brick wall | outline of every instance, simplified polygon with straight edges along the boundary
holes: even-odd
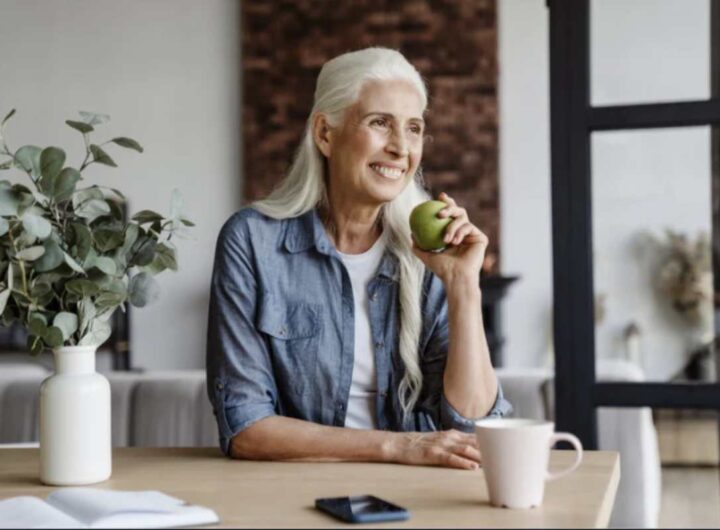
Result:
[[[311,106],[316,77],[325,61],[343,52],[378,45],[398,49],[416,66],[428,83],[430,98],[427,117],[428,132],[432,139],[426,145],[423,164],[426,181],[433,195],[446,191],[468,209],[471,218],[492,239],[489,254],[497,254],[499,235],[497,67],[497,32],[495,0],[448,0],[442,1],[392,0],[321,1],[317,0],[243,0],[243,45],[245,198],[250,200],[264,196],[285,174],[301,136]]]

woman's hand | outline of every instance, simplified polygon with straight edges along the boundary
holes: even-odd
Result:
[[[438,213],[438,217],[443,218],[452,217],[453,221],[446,227],[444,240],[447,245],[445,250],[438,253],[423,251],[413,241],[413,252],[421,261],[447,285],[456,279],[469,279],[474,282],[479,281],[479,277],[489,240],[487,236],[477,227],[471,223],[465,209],[458,206],[454,200],[445,193],[441,193],[438,199],[449,205]]]
[[[473,470],[478,468],[481,461],[481,456],[475,435],[455,430],[423,433],[422,432],[394,433],[391,441],[387,460],[401,464],[439,466]]]

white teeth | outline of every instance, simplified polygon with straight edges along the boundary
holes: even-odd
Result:
[[[401,169],[395,168],[391,168],[375,164],[371,164],[371,168],[384,176],[391,178],[398,178],[402,176],[405,171]]]

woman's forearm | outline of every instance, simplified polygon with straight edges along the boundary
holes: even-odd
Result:
[[[465,417],[474,418],[487,415],[495,401],[497,390],[497,382],[491,362],[483,324],[481,304],[481,293],[477,276],[473,277],[452,279],[445,283],[448,304],[449,336],[449,351],[443,379],[445,396],[452,407]]]
[[[260,420],[235,436],[230,445],[231,456],[238,459],[328,462],[348,461],[363,462],[388,462],[413,465],[434,465],[476,470],[481,458],[474,435],[452,430],[433,432],[391,432],[375,430],[363,430],[326,426],[307,421],[279,416],[274,416]]]
[[[396,433],[374,430],[363,430],[326,426],[307,421],[280,416],[273,416],[258,421],[234,437],[231,443],[231,457],[258,460],[284,460],[329,462],[343,461],[388,462],[394,459],[393,444]]]

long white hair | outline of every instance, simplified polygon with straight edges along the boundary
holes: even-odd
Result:
[[[407,80],[416,88],[422,99],[423,112],[427,104],[427,91],[420,74],[399,52],[387,48],[373,47],[343,54],[325,63],[318,77],[314,98],[314,103],[303,137],[288,175],[269,196],[252,204],[255,209],[272,218],[281,219],[299,216],[316,207],[328,205],[324,159],[313,138],[312,119],[316,113],[325,113],[331,127],[341,125],[346,109],[356,102],[363,85],[370,80]],[[419,340],[422,327],[421,294],[424,266],[412,253],[408,218],[413,207],[429,198],[423,187],[421,173],[419,169],[402,192],[392,201],[383,205],[381,212],[383,226],[388,238],[388,247],[398,259],[400,272],[400,327],[399,346],[405,372],[398,389],[400,402],[405,419],[417,403],[422,385],[422,373],[419,366]]]

